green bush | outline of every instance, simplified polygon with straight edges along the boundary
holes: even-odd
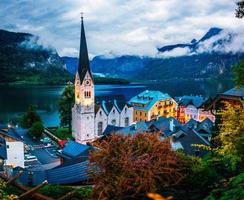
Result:
[[[28,132],[31,136],[35,138],[39,138],[41,137],[44,130],[44,126],[43,126],[42,122],[35,122],[31,127]]]

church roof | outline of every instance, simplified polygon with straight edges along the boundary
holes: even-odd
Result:
[[[81,19],[81,28],[80,45],[79,62],[78,68],[78,72],[80,80],[83,81],[84,78],[87,72],[90,74],[92,79],[93,79],[89,64],[88,50],[87,47],[85,32],[84,28],[83,17]]]

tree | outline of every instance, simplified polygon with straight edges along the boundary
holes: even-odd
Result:
[[[29,107],[26,113],[21,117],[20,124],[23,128],[30,128],[33,124],[33,123],[37,122],[41,122],[41,118],[40,117],[37,113],[33,106],[32,105],[30,106]]]
[[[68,124],[69,129],[69,133],[71,133],[71,126],[72,114],[72,110],[71,110],[75,100],[74,99],[74,86],[72,85],[67,85],[64,90],[59,100],[59,110],[61,122],[60,125],[63,126],[67,126]]]
[[[227,102],[224,109],[219,111],[218,115],[219,114],[221,118],[221,123],[219,124],[220,130],[219,135],[216,137],[220,140],[221,144],[217,149],[217,152],[222,155],[230,159],[233,165],[243,162],[244,154],[244,106],[231,105]]]
[[[28,132],[31,136],[35,138],[39,138],[41,137],[44,130],[44,126],[43,126],[42,122],[35,122],[31,127]]]
[[[241,87],[244,86],[244,60],[241,61],[235,65],[234,65],[232,69],[234,74],[234,80],[235,84],[237,87]]]
[[[239,1],[235,4],[237,4],[236,15],[237,18],[243,18],[244,16],[244,1],[242,0],[243,1]]]
[[[91,153],[89,159],[96,170],[91,172],[92,179],[94,180],[94,188],[92,192],[92,197],[95,199],[141,199],[145,198],[147,192],[159,192],[162,188],[175,185],[183,179],[185,171],[183,160],[180,160],[176,152],[172,150],[168,139],[161,141],[158,134],[141,133],[134,136],[125,136],[114,134],[108,139],[95,143],[95,145],[99,150]]]

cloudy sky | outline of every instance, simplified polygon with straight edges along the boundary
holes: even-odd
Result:
[[[77,56],[78,54],[80,27],[80,11],[84,12],[85,27],[89,52],[90,56],[106,54],[112,54],[119,55],[123,54],[144,55],[154,55],[156,52],[156,47],[179,42],[189,42],[194,38],[198,39],[202,37],[210,27],[218,27],[226,29],[243,30],[243,19],[235,19],[235,0],[0,0],[0,28],[8,30],[33,33],[40,36],[42,43],[46,45],[52,45],[57,49],[60,55]]]

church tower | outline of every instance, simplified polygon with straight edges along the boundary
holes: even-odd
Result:
[[[94,95],[94,82],[92,74],[90,69],[88,53],[84,28],[83,17],[81,17],[81,26],[80,47],[79,60],[78,69],[75,78],[75,103],[72,109],[72,135],[77,142],[84,143],[94,140],[96,138],[95,129],[95,107],[94,100],[95,102]]]

